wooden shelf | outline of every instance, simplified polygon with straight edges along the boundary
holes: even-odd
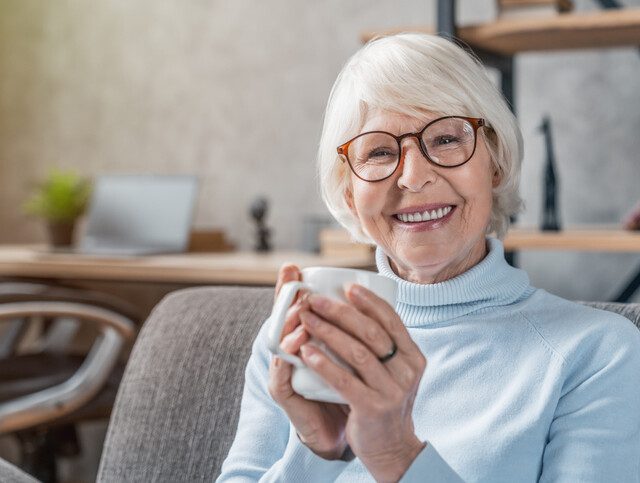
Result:
[[[640,252],[640,231],[630,231],[619,229],[602,229],[590,227],[583,228],[572,228],[556,232],[544,232],[534,228],[511,228],[504,241],[505,251],[528,249],[535,250],[564,250],[587,251],[616,252]]]
[[[459,27],[458,37],[473,48],[478,48],[498,54],[513,55],[520,52],[636,46],[640,46],[640,8],[624,8],[599,11],[560,14],[548,17],[534,17],[530,19],[504,19],[473,26]],[[436,33],[433,27],[409,27],[402,29],[395,29],[382,32],[370,32],[362,35],[362,40],[367,41],[376,36],[405,32],[413,32]]]

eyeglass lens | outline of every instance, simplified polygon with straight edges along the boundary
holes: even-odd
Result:
[[[464,163],[469,160],[473,153],[475,145],[475,134],[473,126],[466,119],[456,118],[447,118],[436,122],[428,126],[422,133],[420,137],[422,147],[433,163],[447,167],[453,167]],[[355,173],[363,179],[373,181],[383,179],[391,175],[396,168],[401,154],[401,148],[397,139],[389,134],[376,132],[370,132],[362,135],[353,140],[349,146],[348,153],[348,159]]]

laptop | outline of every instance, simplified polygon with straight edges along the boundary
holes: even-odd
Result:
[[[187,251],[197,192],[197,180],[195,176],[185,175],[101,175],[96,178],[88,210],[86,227],[73,253],[104,256],[131,256],[182,252]]]

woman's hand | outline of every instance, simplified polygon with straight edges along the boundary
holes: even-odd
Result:
[[[426,359],[414,342],[394,309],[372,292],[358,285],[352,285],[345,291],[350,304],[313,294],[306,298],[311,310],[302,309],[296,313],[308,333],[323,342],[356,371],[355,375],[336,364],[312,344],[301,344],[301,354],[304,362],[342,395],[350,407],[346,428],[346,441],[377,481],[398,481],[424,446],[415,434],[412,416],[413,405],[420,381],[426,366]],[[395,344],[397,348],[395,355],[383,363],[378,359],[388,354]]]
[[[296,430],[301,441],[314,452],[325,459],[339,459],[343,454],[347,446],[345,434],[345,429],[348,411],[348,406],[329,403],[325,403],[308,400],[293,391],[291,384],[292,365],[274,355],[271,361],[269,371],[270,376],[268,385],[270,394],[286,413]],[[309,305],[304,296],[300,296],[302,291],[287,312],[283,329],[283,338],[280,346],[286,353],[297,354],[301,346],[308,341],[309,335],[300,322],[300,313],[305,310],[309,310]],[[276,298],[283,285],[287,282],[300,280],[300,271],[294,265],[285,265],[280,269],[276,288]]]

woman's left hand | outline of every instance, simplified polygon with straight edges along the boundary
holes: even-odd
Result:
[[[412,416],[413,404],[427,360],[414,342],[394,309],[382,299],[364,287],[353,284],[345,290],[349,304],[315,294],[308,297],[311,310],[301,312],[300,318],[306,330],[325,344],[355,370],[353,374],[335,363],[313,344],[307,343],[300,348],[303,361],[337,390],[348,403],[350,409],[346,429],[346,438],[352,451],[360,459],[377,481],[398,481],[424,446],[415,434]],[[394,345],[398,348],[396,354],[384,363],[379,360],[390,352]]]

